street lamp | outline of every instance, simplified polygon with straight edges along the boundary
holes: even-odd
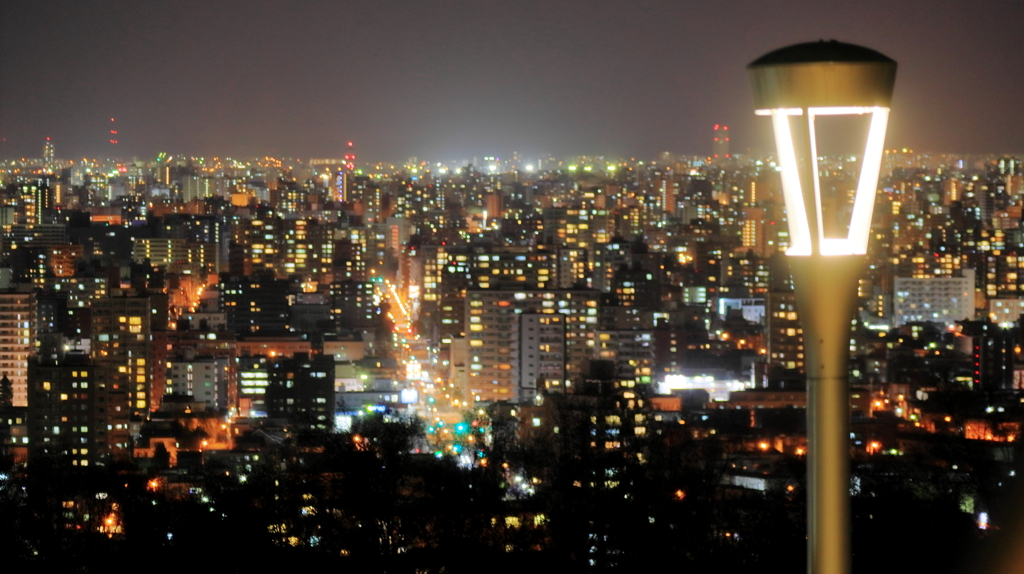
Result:
[[[768,53],[748,66],[757,114],[772,117],[789,226],[789,258],[804,337],[808,396],[808,571],[813,574],[848,574],[850,570],[849,449],[849,409],[847,369],[850,325],[856,306],[858,281],[864,262],[897,63],[873,50],[832,40],[790,46]],[[846,115],[871,115],[849,226],[845,230],[826,228],[819,177],[816,117]]]

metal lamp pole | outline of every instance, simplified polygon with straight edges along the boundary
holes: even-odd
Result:
[[[856,309],[858,281],[864,262],[897,63],[872,49],[831,41],[788,46],[765,55],[748,66],[758,115],[770,116],[773,121],[791,241],[788,252],[804,336],[808,399],[808,571],[812,574],[850,574],[849,425],[848,364],[850,323]],[[871,115],[871,120],[851,220],[845,234],[825,230],[818,170],[815,119],[820,116]]]

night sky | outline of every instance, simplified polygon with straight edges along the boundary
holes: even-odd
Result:
[[[40,157],[45,136],[54,139],[59,157],[149,157],[161,151],[194,155],[339,157],[347,140],[355,141],[360,161],[422,159],[445,161],[481,156],[606,154],[644,158],[663,152],[710,154],[711,127],[717,122],[730,125],[734,152],[771,148],[769,121],[754,116],[745,65],[768,51],[793,43],[831,38],[872,47],[900,63],[887,145],[924,151],[1024,153],[1024,2],[943,0],[772,1],[468,1],[129,1],[66,2],[3,0],[0,4],[0,157]],[[108,144],[110,117],[116,117],[120,143]]]

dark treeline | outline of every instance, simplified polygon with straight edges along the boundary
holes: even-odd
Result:
[[[558,431],[535,429],[498,407],[475,419],[474,429],[488,430],[492,439],[474,449],[476,464],[459,466],[457,457],[410,453],[424,429],[418,421],[390,421],[379,415],[363,417],[348,433],[313,432],[237,465],[209,459],[200,465],[162,469],[159,462],[144,468],[128,463],[90,469],[71,467],[58,458],[34,458],[28,467],[5,461],[0,493],[0,550],[7,563],[30,562],[84,572],[107,570],[115,559],[159,569],[171,565],[221,566],[233,572],[287,560],[357,572],[424,572],[517,571],[532,567],[576,571],[652,569],[665,566],[685,571],[739,572],[761,567],[784,573],[805,571],[805,465],[802,456],[781,457],[772,475],[790,477],[761,490],[728,486],[723,477],[743,458],[725,433],[697,438],[638,420],[642,410],[622,408],[614,399],[576,397],[551,406],[547,412]],[[994,521],[1013,511],[1006,494],[1014,492],[1016,477],[993,481],[984,460],[950,442],[925,452],[855,461],[853,511],[854,566],[856,572],[967,572],[1001,534],[980,529],[963,506],[969,493],[987,501]],[[973,480],[958,479],[933,462],[939,457],[971,466]],[[614,427],[621,440],[613,449],[600,444]]]

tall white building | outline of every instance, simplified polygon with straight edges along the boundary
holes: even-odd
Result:
[[[554,332],[558,323],[564,323],[565,380],[570,380],[581,372],[584,365],[593,355],[594,337],[598,320],[600,293],[592,290],[546,290],[520,291],[489,289],[470,289],[466,296],[466,317],[468,349],[468,392],[475,401],[496,401],[527,402],[537,395],[536,380],[543,373],[549,389],[558,392],[551,365],[558,360],[557,342],[546,340],[558,338]],[[560,318],[541,324],[540,318],[559,314]],[[532,363],[529,356],[531,349],[536,351]],[[523,319],[523,314],[541,316]],[[524,350],[526,363],[519,360]],[[531,336],[538,337],[530,342]]]
[[[908,278],[901,277],[895,278],[893,303],[894,309],[894,321],[896,326],[912,322],[931,322],[949,325],[961,320],[974,319],[975,285],[975,272],[971,270],[962,270],[962,277]]]

